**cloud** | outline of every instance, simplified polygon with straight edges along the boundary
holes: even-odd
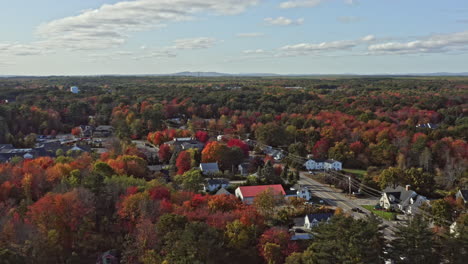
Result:
[[[235,36],[242,38],[252,38],[265,36],[265,34],[263,33],[254,32],[250,33],[239,33]]]
[[[361,41],[366,42],[372,42],[376,40],[375,36],[373,35],[368,35],[363,37],[362,36]]]
[[[177,57],[177,54],[170,50],[164,49],[161,50],[153,51],[146,54],[134,57],[133,59],[138,60],[148,59],[155,58],[173,58]]]
[[[287,9],[291,8],[308,7],[314,7],[326,1],[327,0],[291,0],[293,1],[288,1],[280,3],[280,8]]]
[[[303,18],[295,19],[297,20],[287,18],[282,16],[275,18],[265,18],[264,21],[269,25],[287,26],[294,25],[299,25],[303,24],[304,20]]]
[[[200,38],[195,38],[179,39],[174,41],[174,46],[171,48],[182,50],[204,49],[210,48],[215,45],[217,39],[205,37],[198,37]]]
[[[358,5],[359,3],[359,1],[357,0],[344,0],[345,3],[349,5]]]
[[[302,43],[284,46],[278,49],[279,53],[277,56],[285,57],[302,56],[314,54],[317,55],[326,52],[347,51],[364,44],[375,40],[375,37],[373,35],[369,35],[362,38],[355,40],[340,40],[327,42],[315,43]]]
[[[369,46],[368,51],[372,54],[408,54],[431,53],[441,53],[453,51],[458,50],[468,49],[468,31],[454,33],[434,35],[424,38],[407,42],[391,42],[375,44]]]
[[[341,16],[337,18],[338,21],[342,23],[349,24],[349,23],[353,23],[361,21],[361,18],[360,17],[352,16]]]
[[[5,55],[24,56],[28,56],[41,55],[46,53],[46,50],[42,49],[37,45],[22,44],[16,43],[0,43],[0,55]]]
[[[243,53],[247,55],[254,54],[264,54],[268,53],[268,52],[262,49],[257,49],[255,50],[244,50]]]
[[[88,50],[107,49],[120,46],[129,38],[131,33],[164,27],[167,23],[191,20],[199,16],[208,14],[223,15],[235,15],[260,2],[259,0],[136,0],[134,1],[123,1],[112,4],[105,4],[96,9],[84,10],[80,14],[55,20],[39,25],[35,33],[40,40],[29,45],[44,50],[64,49],[75,50]],[[10,54],[14,55],[29,55],[42,53],[24,45],[15,47],[16,52]],[[20,52],[21,47],[24,51]]]

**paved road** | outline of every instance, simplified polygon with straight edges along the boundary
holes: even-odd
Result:
[[[351,199],[344,194],[339,193],[335,191],[326,185],[319,182],[310,178],[308,173],[304,172],[300,172],[300,179],[298,183],[304,185],[308,185],[311,192],[313,196],[318,197],[325,201],[329,205],[341,208],[355,218],[364,218],[365,214],[358,213],[356,212],[352,212],[351,208],[358,208],[365,212],[366,214],[370,214],[370,211],[353,202]],[[392,239],[393,230],[395,230],[396,223],[389,221],[383,219],[383,223],[389,227],[384,230],[384,236],[389,239]]]

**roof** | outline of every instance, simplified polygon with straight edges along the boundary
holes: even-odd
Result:
[[[261,193],[262,192],[268,189],[272,189],[273,191],[282,195],[286,194],[281,184],[277,184],[275,185],[268,185],[248,186],[240,186],[239,188],[241,192],[243,197],[254,197]]]
[[[232,195],[231,193],[224,188],[220,188],[215,194],[216,195]]]
[[[468,190],[459,190],[460,195],[461,193],[461,198],[466,201],[468,200]]]
[[[200,168],[202,172],[208,172],[219,171],[219,168],[217,163],[200,163]]]
[[[224,178],[212,178],[214,179],[209,179],[207,180],[207,184],[212,185],[218,185],[225,184],[229,184],[229,180]]]
[[[411,197],[415,194],[415,192],[411,190],[406,190],[404,187],[400,186],[395,187],[397,188],[393,188],[387,187],[388,188],[384,189],[384,193],[388,195],[387,196],[391,195],[395,197],[396,200],[390,203],[393,203],[391,204],[400,203],[404,201],[405,201]]]
[[[336,162],[340,162],[333,159],[328,159],[324,162],[326,163],[330,163],[331,164]]]
[[[315,214],[309,214],[305,217],[309,219],[309,222],[312,222],[314,219],[318,221],[322,221],[327,220],[334,215],[332,214],[334,213],[319,213]]]

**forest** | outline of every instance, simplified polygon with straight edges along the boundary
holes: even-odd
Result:
[[[456,221],[461,228],[468,224],[465,204],[454,196],[457,191],[468,187],[468,77],[329,77],[325,78],[279,77],[221,77],[217,78],[100,76],[96,77],[28,77],[0,78],[0,144],[10,144],[17,148],[33,148],[39,136],[79,135],[79,126],[111,125],[115,129],[114,137],[108,140],[105,152],[61,153],[29,159],[17,157],[0,164],[0,263],[93,263],[104,254],[110,254],[123,263],[382,263],[388,258],[397,259],[396,263],[462,263],[468,254],[468,232],[462,232],[457,236],[449,233],[449,223]],[[206,179],[196,168],[201,162],[218,162],[221,171],[219,176],[234,179],[242,178],[234,167],[249,162],[249,173],[256,173],[259,178],[247,177],[247,184],[282,184],[287,188],[294,184],[308,155],[316,159],[334,159],[342,162],[344,168],[365,172],[354,176],[360,182],[380,190],[391,185],[410,185],[421,194],[438,201],[429,210],[436,218],[416,217],[396,231],[394,240],[388,241],[383,235],[382,221],[374,216],[356,220],[338,209],[330,222],[316,227],[314,239],[294,242],[288,229],[293,218],[300,215],[329,211],[328,207],[307,205],[296,199],[277,201],[269,192],[257,197],[253,205],[246,205],[233,196],[199,192],[199,186]],[[178,137],[191,137],[204,144],[204,148],[181,151],[166,143]],[[282,166],[271,157],[262,157],[259,144],[287,152]],[[156,157],[150,157],[136,147],[134,140],[142,140],[159,148]],[[160,165],[168,169],[156,172],[148,170],[151,165]],[[80,93],[70,93],[70,86],[79,86]]]

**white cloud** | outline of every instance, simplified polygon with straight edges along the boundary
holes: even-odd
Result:
[[[96,9],[82,11],[79,15],[66,17],[48,22],[41,25],[36,29],[36,36],[42,40],[32,43],[39,49],[47,50],[56,49],[87,50],[106,49],[122,45],[129,37],[132,32],[147,30],[163,27],[166,23],[190,20],[206,13],[211,13],[219,15],[231,15],[238,14],[262,0],[195,0],[136,0],[134,1],[123,1],[112,4],[105,4]],[[16,46],[18,52],[10,54],[24,55],[41,53],[24,46],[24,52],[19,52],[20,46]]]
[[[407,54],[430,53],[440,53],[463,49],[468,49],[468,31],[454,33],[434,35],[424,38],[407,42],[390,42],[371,45],[367,48],[371,54]]]
[[[155,58],[173,58],[177,57],[177,54],[170,50],[166,49],[160,49],[162,50],[153,51],[146,54],[134,57],[133,59],[138,60],[148,59]]]
[[[5,55],[24,56],[28,56],[45,54],[46,50],[43,49],[37,45],[22,44],[16,43],[0,43],[0,55]]]
[[[349,23],[353,23],[361,21],[361,18],[356,16],[341,16],[337,18],[338,21],[342,23],[349,24]]]
[[[246,54],[263,54],[268,53],[268,52],[262,49],[258,49],[254,50],[244,50],[243,53]]]
[[[374,40],[375,38],[372,34],[364,37],[357,40],[342,40],[326,42],[316,43],[302,43],[284,46],[278,49],[280,53],[276,55],[278,56],[284,57],[310,55],[313,54],[317,55],[326,52],[347,51],[366,43]]]
[[[280,8],[287,9],[291,8],[308,7],[314,7],[326,1],[327,0],[291,0],[293,1],[288,1],[280,3]]]
[[[349,5],[358,5],[359,3],[359,1],[357,0],[344,0],[345,3]]]
[[[303,24],[304,20],[303,18],[295,19],[297,20],[287,18],[282,16],[275,18],[265,18],[264,21],[269,25],[287,26],[294,25],[299,25]]]
[[[368,35],[366,36],[365,36],[362,38],[360,39],[364,42],[372,42],[376,40],[375,36],[373,35]]]
[[[265,35],[264,33],[254,32],[250,33],[239,33],[235,36],[242,38],[250,38],[261,37]]]
[[[193,49],[205,49],[210,48],[215,45],[217,39],[205,37],[198,37],[200,38],[195,38],[179,39],[175,40],[173,48],[176,49],[182,50]]]

